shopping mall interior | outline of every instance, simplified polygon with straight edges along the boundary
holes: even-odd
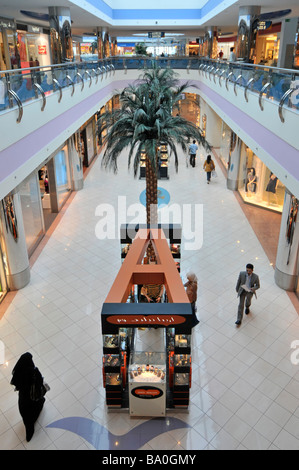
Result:
[[[186,1],[183,10],[179,1],[147,2],[141,9],[135,0],[95,0],[57,1],[32,0],[28,2],[0,0],[0,450],[74,450],[179,452],[209,450],[299,450],[299,226],[296,222],[299,202],[299,147],[296,132],[299,120],[299,3],[292,0],[282,7],[278,0],[250,1]],[[146,199],[151,195],[149,160],[144,146],[134,171],[128,146],[117,156],[117,168],[103,165],[109,132],[108,117],[123,110],[124,90],[139,84],[143,73],[154,67],[161,71],[174,70],[177,86],[188,83],[167,116],[174,121],[187,120],[209,145],[198,142],[194,167],[187,149],[177,145],[176,154],[165,142],[159,141],[155,181],[157,192],[157,220],[153,226],[148,223]],[[30,436],[23,408],[33,406],[32,389],[16,386],[14,367],[21,356],[29,352],[49,387]],[[251,282],[238,290],[238,276],[250,263],[261,284],[240,322],[236,324],[240,300]],[[185,289],[191,273],[197,278],[196,323],[192,303]],[[160,290],[156,301],[148,303],[146,295],[158,285]],[[216,168],[209,174],[204,169],[209,154]]]

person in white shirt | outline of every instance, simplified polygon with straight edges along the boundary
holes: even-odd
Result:
[[[193,143],[189,145],[190,164],[193,168],[195,167],[196,151],[197,153],[198,147],[195,140],[193,140]]]
[[[235,49],[236,48],[232,47],[230,49],[229,61],[231,62],[235,62],[236,60],[236,55],[234,51]]]

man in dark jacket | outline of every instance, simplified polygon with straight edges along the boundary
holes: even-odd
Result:
[[[260,283],[258,275],[253,273],[254,267],[252,264],[246,264],[246,271],[240,272],[236,286],[236,290],[238,294],[239,300],[238,312],[237,321],[234,323],[239,326],[241,324],[243,317],[244,305],[245,303],[245,314],[249,314],[250,310],[249,309],[251,305],[252,296],[255,295],[256,297],[256,290],[260,288]]]

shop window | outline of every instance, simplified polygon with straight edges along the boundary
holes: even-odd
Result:
[[[245,202],[266,208],[278,212],[282,213],[285,191],[285,187],[278,178],[249,148],[243,145],[241,151],[240,180],[243,180],[243,185],[239,188],[239,192]]]
[[[55,164],[56,189],[57,191],[58,207],[61,208],[69,194],[71,189],[70,176],[68,161],[67,145],[61,151],[56,154],[54,158]]]
[[[43,219],[40,193],[39,182],[36,171],[21,183],[19,191],[23,217],[25,236],[28,254],[30,256],[43,235],[44,231],[43,226]]]

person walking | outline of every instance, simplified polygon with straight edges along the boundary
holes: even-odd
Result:
[[[250,308],[253,295],[257,296],[256,295],[256,290],[260,288],[259,276],[253,272],[254,266],[250,263],[246,265],[246,271],[241,271],[238,278],[236,289],[239,299],[239,304],[238,309],[237,320],[235,323],[238,327],[241,323],[243,318],[244,305],[245,303],[245,313],[247,316],[250,312]]]
[[[198,287],[196,275],[191,272],[187,274],[187,281],[184,285],[185,288],[186,286],[186,292],[190,302],[192,310],[192,327],[196,326],[199,322],[199,321],[196,316],[196,311],[197,291],[197,287]]]
[[[211,179],[211,174],[214,169],[215,171],[215,166],[214,162],[211,157],[211,155],[208,155],[207,158],[204,163],[203,168],[206,172],[207,176],[207,184],[209,184]]]
[[[43,387],[43,378],[39,370],[35,367],[32,356],[29,352],[25,352],[18,360],[12,372],[12,378],[10,383],[15,386],[15,391],[19,392],[18,404],[20,413],[26,430],[26,439],[29,443],[34,433],[34,425],[42,409],[45,402],[44,396],[42,396],[38,399],[32,396],[32,385],[34,384],[38,387]]]
[[[196,155],[198,148],[198,147],[195,140],[193,140],[193,143],[189,145],[190,164],[194,169],[195,166]]]

